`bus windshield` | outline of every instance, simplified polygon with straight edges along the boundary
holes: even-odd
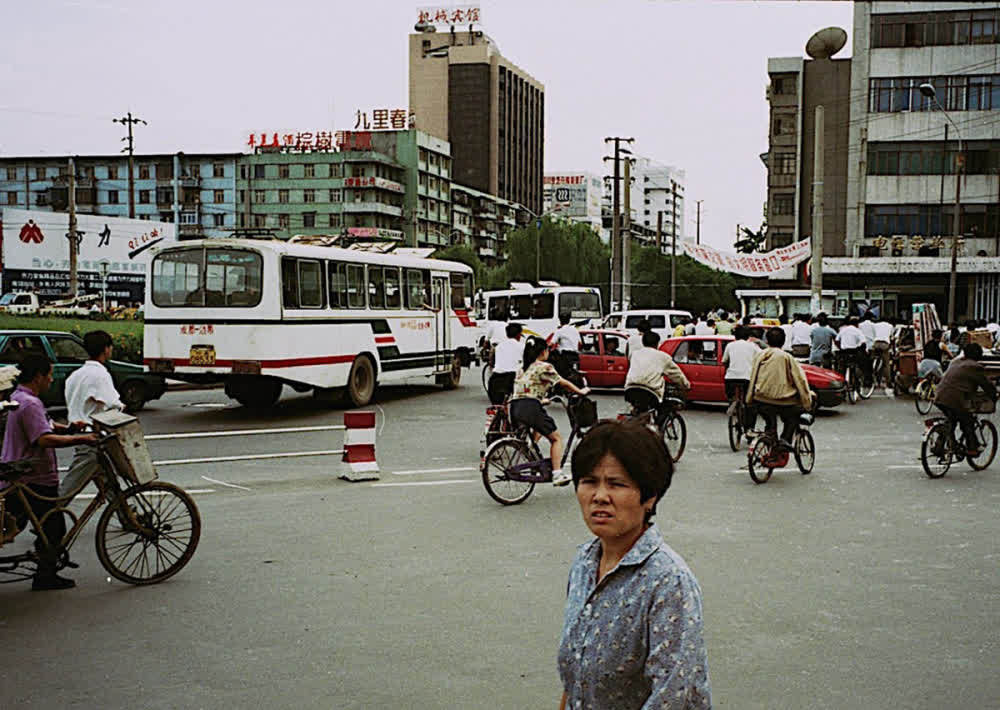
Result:
[[[16,295],[15,293],[8,293],[0,297],[0,306],[13,304],[12,303]]]
[[[560,316],[567,312],[571,319],[600,318],[601,314],[600,294],[595,292],[565,292],[559,294],[558,308]]]
[[[225,248],[209,248],[205,249],[180,249],[159,254],[152,263],[152,292],[154,305],[161,307],[253,307],[260,303],[262,290],[263,264],[260,254],[249,250]]]

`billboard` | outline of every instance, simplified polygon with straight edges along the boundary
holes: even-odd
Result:
[[[695,244],[686,240],[679,242],[686,254],[700,263],[714,269],[744,276],[759,277],[766,276],[796,265],[811,256],[811,240],[807,238],[787,246],[756,254],[745,254],[718,250],[706,245]]]
[[[593,219],[599,222],[601,218],[601,205],[602,183],[599,177],[586,173],[548,174],[543,177],[543,199],[546,211],[557,209],[559,215],[580,219]]]
[[[100,263],[108,263],[107,296],[109,300],[126,301],[142,301],[151,247],[176,240],[175,224],[170,223],[94,215],[77,215],[79,293],[95,293],[101,291]],[[43,296],[55,296],[67,293],[69,289],[69,218],[67,213],[3,208],[2,243],[3,291],[33,290]]]

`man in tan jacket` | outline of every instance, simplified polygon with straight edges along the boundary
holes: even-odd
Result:
[[[766,418],[768,430],[776,430],[776,418],[781,418],[783,425],[781,439],[783,444],[791,447],[791,438],[795,432],[800,414],[812,408],[814,396],[810,389],[802,367],[789,352],[782,350],[786,335],[781,328],[771,328],[765,335],[769,347],[755,359],[751,372],[746,398],[747,405],[755,405],[758,413]]]

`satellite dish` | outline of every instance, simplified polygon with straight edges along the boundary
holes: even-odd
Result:
[[[847,35],[846,31],[838,27],[828,27],[817,32],[809,39],[806,45],[806,53],[814,59],[828,59],[842,49],[846,43],[847,39]]]

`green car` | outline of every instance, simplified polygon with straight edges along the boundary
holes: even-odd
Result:
[[[0,330],[0,365],[16,365],[26,353],[38,353],[46,355],[54,363],[53,384],[41,398],[47,407],[65,407],[65,383],[68,376],[82,365],[89,357],[80,338],[70,333],[49,331],[9,330]],[[166,390],[166,380],[161,376],[147,372],[143,366],[113,360],[106,363],[122,401],[130,413],[142,409],[146,402],[160,398]]]

